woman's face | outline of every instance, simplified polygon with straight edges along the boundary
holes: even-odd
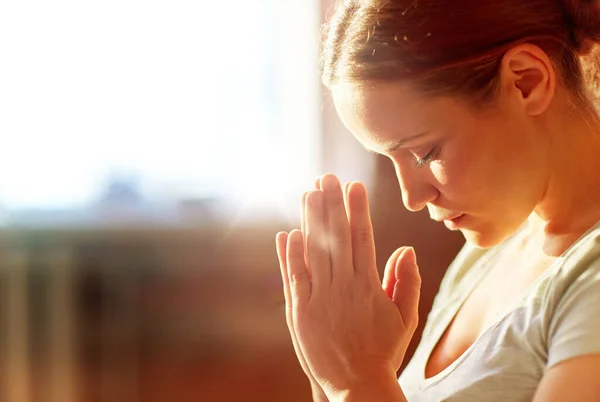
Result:
[[[517,230],[524,222],[544,195],[549,174],[546,140],[534,127],[527,115],[509,95],[500,94],[492,106],[476,109],[460,98],[420,96],[401,84],[378,85],[369,87],[347,84],[339,84],[333,88],[333,97],[336,109],[343,123],[366,148],[389,157],[394,164],[401,189],[404,204],[410,211],[419,211],[426,206],[432,219],[442,221],[452,230],[461,230],[467,240],[480,247],[490,247],[498,244]]]

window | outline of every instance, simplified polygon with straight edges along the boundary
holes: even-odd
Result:
[[[60,217],[55,211],[67,211],[72,218],[103,205],[121,202],[133,211],[169,211],[175,206],[191,200],[215,199],[234,210],[254,204],[287,206],[319,171],[319,116],[318,47],[319,3],[299,0],[231,0],[226,2],[114,0],[87,2],[73,0],[37,1],[3,2],[0,8],[0,210],[8,211],[9,222],[19,216]]]

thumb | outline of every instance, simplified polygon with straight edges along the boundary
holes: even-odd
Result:
[[[415,251],[411,246],[404,249],[396,261],[395,270],[396,281],[394,285],[392,300],[396,305],[402,317],[404,324],[408,327],[416,328],[418,321],[418,308],[420,295],[421,279],[416,259]]]
[[[401,254],[405,252],[408,247],[404,246],[399,248],[391,255],[386,264],[384,271],[382,282],[382,287],[383,289],[390,299],[392,299],[395,285],[396,281],[396,263]]]

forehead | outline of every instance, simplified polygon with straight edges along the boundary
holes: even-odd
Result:
[[[370,149],[377,150],[387,143],[404,139],[427,131],[431,129],[431,101],[400,84],[393,83],[370,86],[343,83],[335,85],[332,91],[333,101],[338,114],[343,123],[364,146]]]

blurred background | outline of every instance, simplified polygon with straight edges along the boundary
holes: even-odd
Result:
[[[420,327],[411,347],[412,352],[444,271],[464,241],[462,237],[429,220],[427,213],[409,213],[404,209],[391,163],[366,152],[341,125],[319,78],[320,26],[331,13],[335,0],[231,0],[226,2],[113,0],[98,2],[69,0],[0,2],[0,402],[310,401],[310,387],[296,360],[285,322],[281,280],[274,245],[275,233],[299,226],[299,198],[319,174],[333,172],[343,180],[362,180],[369,189],[380,273],[393,250],[402,245],[414,245],[424,280]]]

